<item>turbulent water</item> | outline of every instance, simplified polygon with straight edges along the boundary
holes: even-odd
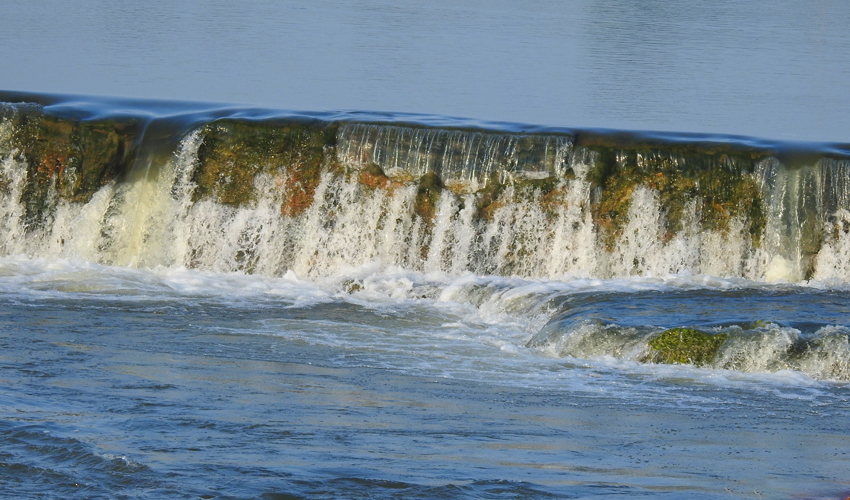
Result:
[[[676,498],[754,497],[844,498],[850,490],[848,379],[850,370],[850,147],[832,144],[787,144],[738,137],[653,135],[465,123],[422,116],[301,115],[160,103],[122,103],[8,94],[0,114],[0,317],[2,336],[0,481],[9,496],[70,498],[583,497],[621,494]],[[665,362],[657,341],[670,329],[683,327],[722,341],[706,360],[688,352],[684,362]]]

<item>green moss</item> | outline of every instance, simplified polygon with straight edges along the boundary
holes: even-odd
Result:
[[[281,208],[283,214],[299,214],[312,203],[314,191],[320,180],[323,169],[333,163],[333,155],[326,155],[326,150],[334,145],[336,140],[336,127],[317,122],[300,123],[261,122],[233,120],[215,121],[205,127],[203,142],[198,152],[199,165],[192,178],[198,187],[195,192],[196,199],[213,196],[220,203],[236,206],[252,202],[256,199],[254,180],[259,173],[285,173],[288,181],[287,197]]]
[[[442,191],[445,187],[441,179],[434,172],[428,172],[419,179],[415,206],[415,210],[418,215],[431,224],[435,218],[436,206]]]
[[[500,198],[507,187],[512,186],[519,197],[539,197],[544,209],[548,212],[553,213],[559,202],[559,198],[563,193],[564,185],[562,179],[555,176],[550,176],[537,179],[518,176],[503,182],[495,175],[484,187],[475,192],[476,197],[477,217],[486,220],[491,220],[494,212],[505,203]]]
[[[496,178],[491,178],[487,184],[483,188],[476,192],[477,213],[479,217],[488,220],[492,219],[493,213],[500,205],[498,201],[506,186]]]
[[[752,174],[758,161],[764,159],[767,153],[763,151],[701,144],[670,144],[658,145],[633,141],[616,145],[602,141],[584,146],[595,153],[596,160],[586,178],[599,194],[592,207],[594,219],[600,228],[603,241],[610,250],[619,238],[626,223],[634,188],[642,185],[656,190],[664,217],[665,235],[668,239],[683,229],[691,202],[699,201],[699,223],[702,230],[728,231],[730,221],[737,217],[748,222],[748,229],[755,246],[759,245],[765,225],[765,216],[757,183]]]
[[[560,179],[554,176],[550,176],[538,179],[532,178],[517,178],[512,181],[512,183],[519,192],[536,193],[543,196],[550,193],[559,185]]]
[[[645,361],[670,364],[676,363],[683,364],[693,364],[697,366],[701,366],[711,363],[716,356],[719,349],[727,338],[727,334],[710,335],[695,329],[687,328],[675,328],[664,331],[647,343],[653,350]]]
[[[24,218],[26,227],[38,227],[48,219],[56,198],[77,202],[87,202],[102,186],[111,181],[120,180],[131,168],[139,135],[143,127],[140,119],[82,121],[48,115],[38,106],[19,106],[14,114],[6,117],[13,125],[12,145],[26,164],[27,176],[23,197],[26,209]]]

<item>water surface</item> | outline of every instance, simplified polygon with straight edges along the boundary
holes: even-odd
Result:
[[[533,2],[324,2],[63,2],[48,0],[5,6],[0,41],[0,98],[0,140],[0,494],[16,498],[582,498],[624,495],[651,498],[843,498],[850,494],[850,318],[847,305],[850,276],[850,93],[850,9],[845,2]],[[281,201],[297,190],[302,157],[237,165],[201,189],[201,170],[223,123],[286,138],[291,126],[330,127],[314,196],[297,213]],[[725,339],[710,363],[649,363],[652,339],[675,327],[691,327]],[[86,191],[76,188],[98,140],[126,126],[135,133],[120,150],[126,160]],[[704,196],[695,182],[677,207],[666,197],[664,178],[705,171],[741,198]],[[603,160],[617,169],[652,172],[625,183],[619,206],[600,211],[602,195],[617,188],[588,176]],[[223,200],[212,187],[225,189],[245,170],[250,197]],[[239,142],[222,156],[242,154]],[[417,205],[434,190],[431,207]]]
[[[845,90],[850,87],[850,9],[845,2],[784,0],[766,5],[731,1],[663,2],[535,2],[531,5],[508,2],[334,2],[312,5],[256,0],[235,5],[227,1],[74,3],[48,0],[6,5],[6,23],[0,35],[0,89],[220,102],[298,110],[357,110],[411,112],[559,126],[738,134],[785,140],[848,141],[850,101]]]

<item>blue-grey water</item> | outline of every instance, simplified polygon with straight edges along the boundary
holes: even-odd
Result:
[[[575,498],[625,495],[652,498],[836,498],[847,492],[850,405],[846,384],[818,382],[796,372],[741,374],[734,371],[639,365],[603,357],[596,360],[545,355],[522,346],[528,330],[507,317],[483,318],[484,309],[437,299],[359,297],[313,284],[245,276],[221,276],[182,270],[127,270],[71,263],[5,259],[2,265],[2,450],[2,489],[8,498]]]
[[[403,231],[372,226],[388,210],[403,220],[402,193],[371,198],[342,181],[328,182],[328,201],[297,221],[286,220],[262,200],[238,210],[190,201],[179,176],[197,160],[198,123],[220,116],[267,117],[306,111],[323,118],[521,131],[530,126],[669,131],[664,140],[688,141],[694,131],[714,140],[780,149],[794,140],[837,158],[834,172],[846,172],[850,124],[850,7],[844,2],[487,2],[180,2],[44,2],[5,4],[0,41],[0,91],[50,104],[57,113],[102,118],[130,113],[170,119],[185,131],[163,171],[174,176],[125,187],[106,186],[86,205],[59,204],[46,228],[32,228],[23,223],[25,170],[8,138],[16,131],[0,122],[0,496],[6,498],[263,498],[575,498],[631,496],[650,498],[846,498],[850,493],[850,247],[846,229],[812,258],[815,271],[801,275],[797,232],[767,227],[763,254],[742,252],[734,234],[667,241],[658,231],[658,219],[634,225],[615,262],[602,259],[593,232],[563,214],[571,244],[556,246],[546,218],[517,201],[478,238],[542,238],[531,259],[518,264],[498,246],[478,268],[481,251],[462,247],[471,225],[460,212],[436,224],[445,232],[443,252],[411,260]],[[729,337],[713,361],[703,366],[644,363],[647,341],[663,329],[688,325]],[[368,145],[369,126],[341,128],[338,155],[347,162]],[[788,176],[775,189],[773,221],[789,220],[785,199],[806,183]],[[825,236],[850,219],[845,186],[834,180],[841,204],[824,216]],[[250,275],[233,256],[248,243],[260,247],[257,271]],[[633,206],[656,211],[652,196],[638,189]],[[275,246],[286,232],[298,243],[284,258]],[[184,102],[126,100],[121,98],[176,99]],[[189,259],[189,246],[208,253]]]
[[[409,1],[325,2],[313,5],[292,1],[249,0],[236,5],[226,0],[73,2],[43,0],[3,3],[4,24],[0,34],[0,89],[220,102],[299,110],[360,110],[422,113],[544,125],[737,134],[788,140],[848,141],[850,98],[850,6],[840,0],[754,2],[720,1],[542,1],[520,4],[508,1],[413,2]]]

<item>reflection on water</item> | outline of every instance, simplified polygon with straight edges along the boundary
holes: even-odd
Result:
[[[850,130],[845,114],[850,105],[850,63],[849,3],[836,1],[807,2],[791,0],[766,5],[725,0],[720,2],[536,2],[530,5],[507,2],[411,2],[407,0],[308,4],[290,1],[257,1],[235,7],[227,1],[145,2],[114,1],[86,9],[55,0],[5,6],[6,25],[0,33],[0,89],[231,102],[286,109],[317,110],[352,109],[425,113],[562,126],[725,133],[794,140],[847,141]]]

